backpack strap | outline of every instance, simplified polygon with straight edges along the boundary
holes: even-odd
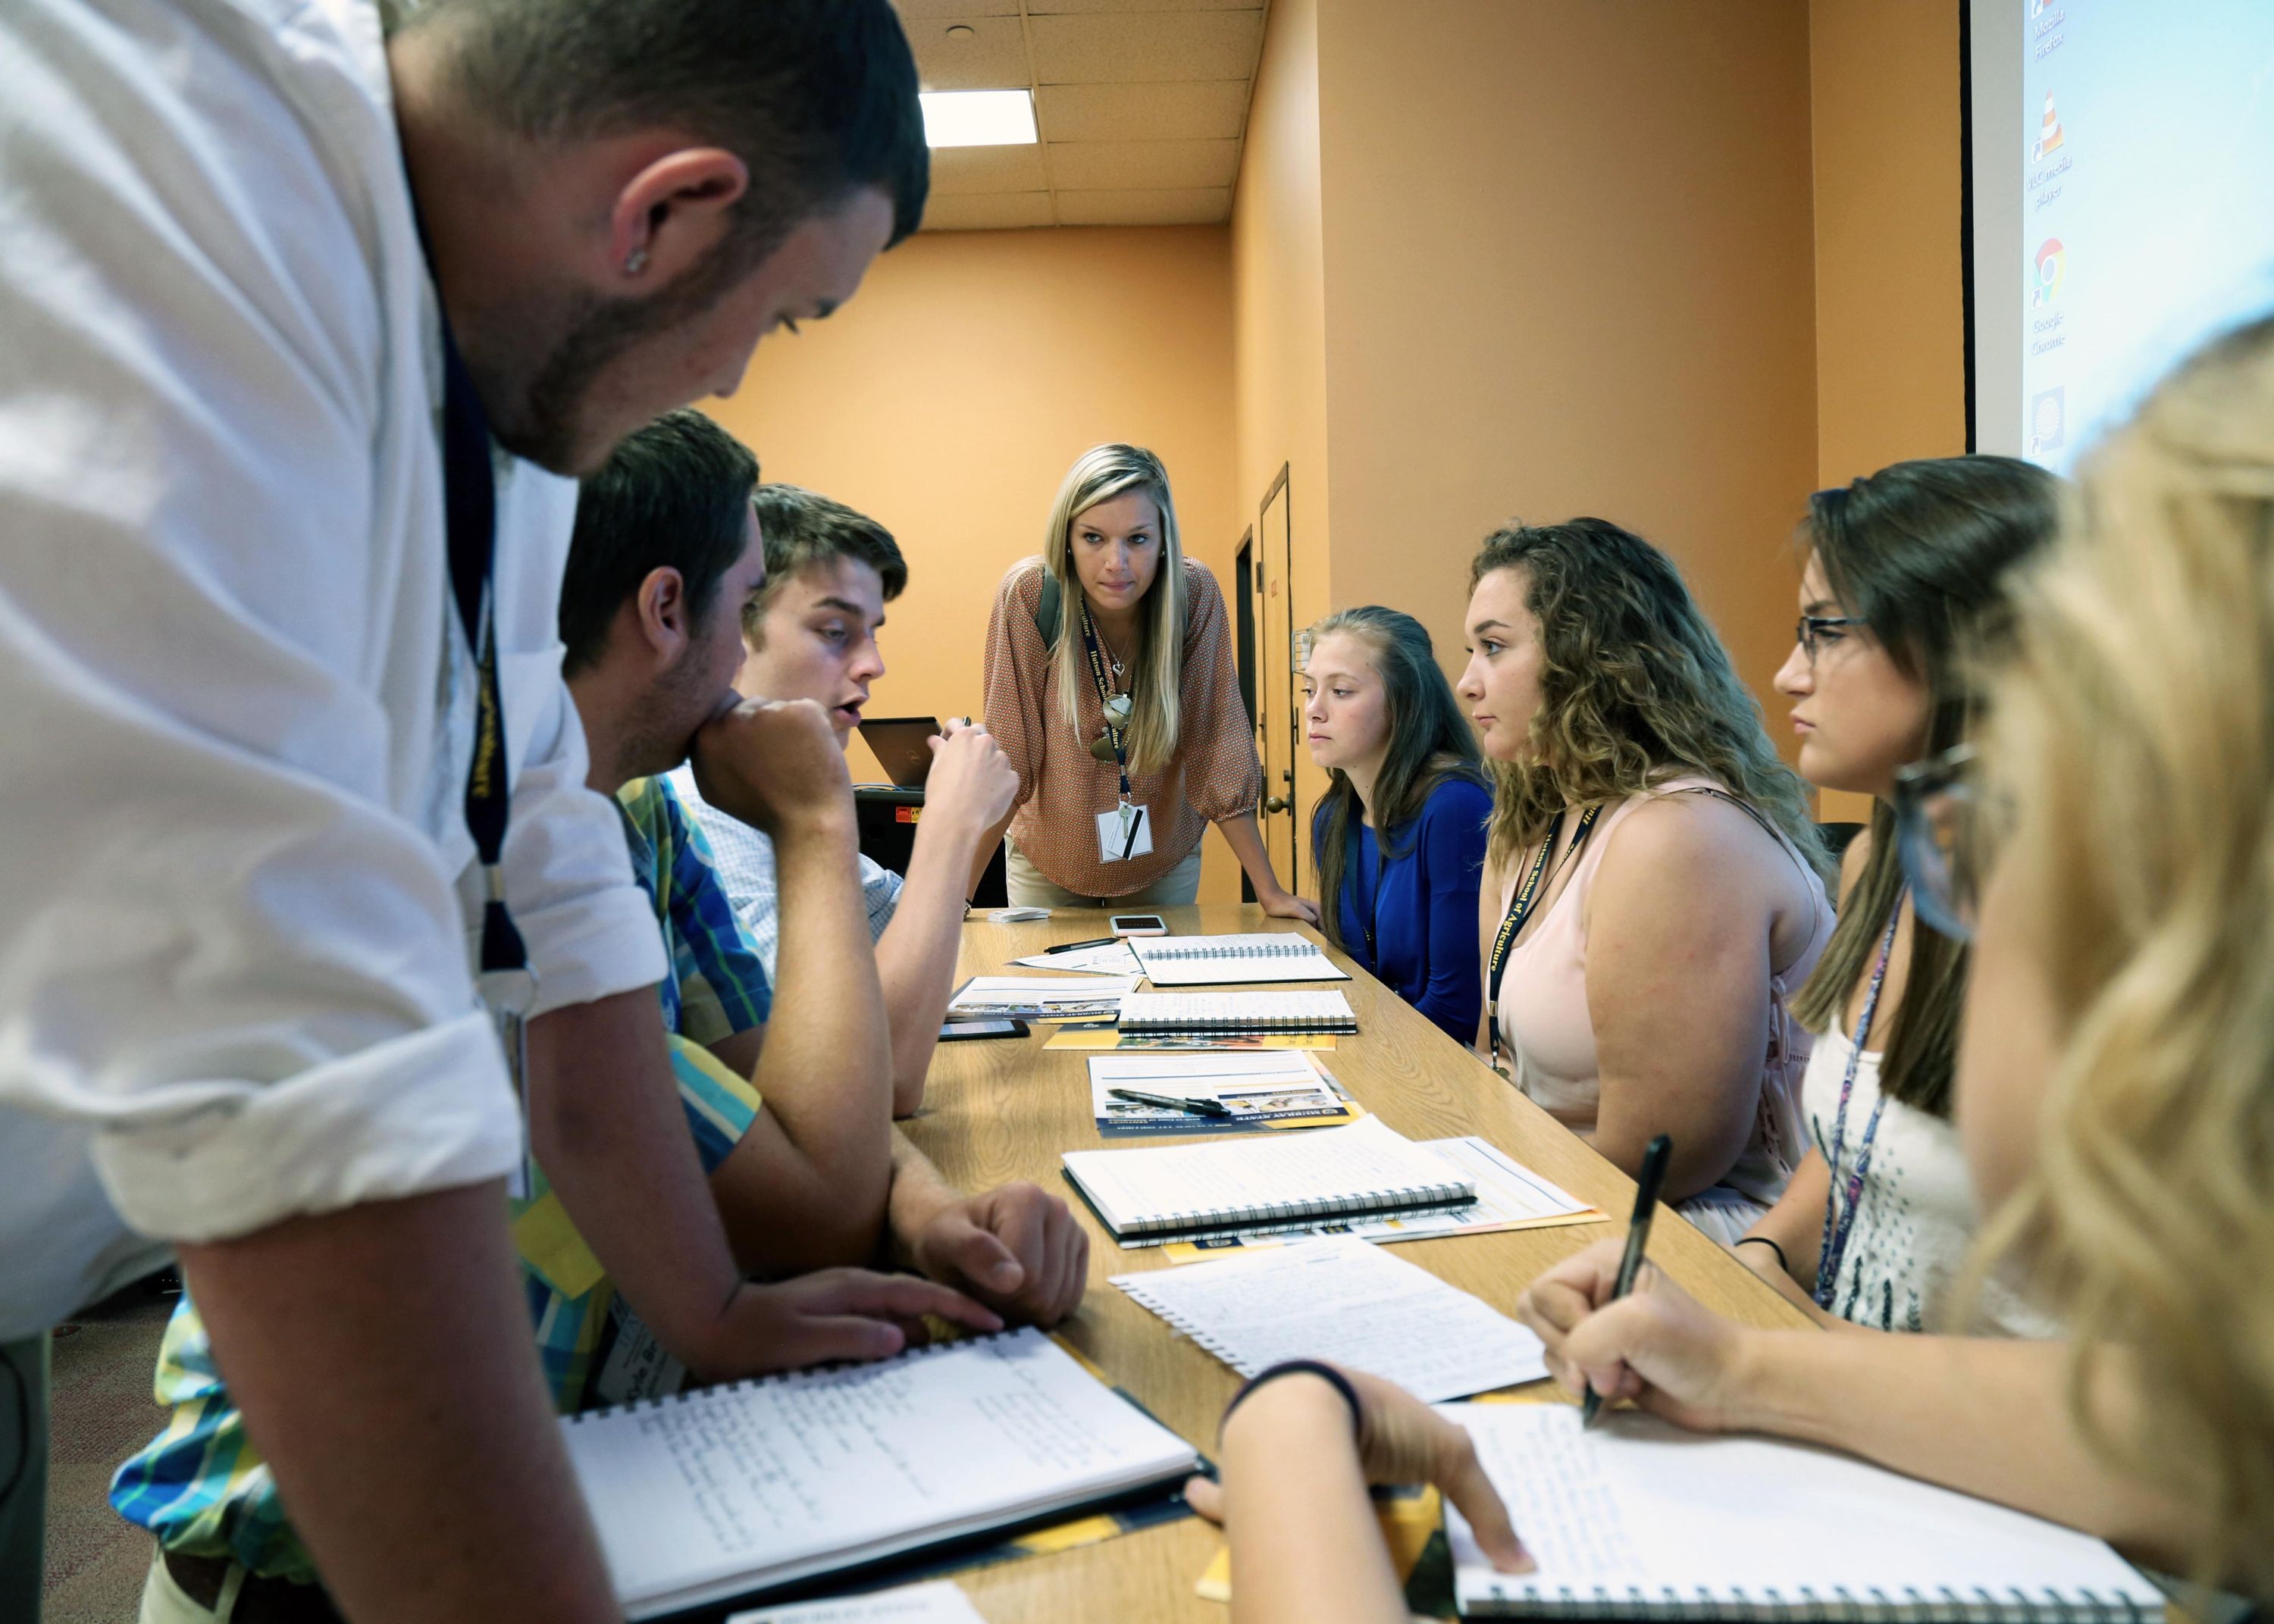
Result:
[[[1045,569],[1040,598],[1034,612],[1035,625],[1046,648],[1056,648],[1062,625],[1062,593],[1058,580]]]

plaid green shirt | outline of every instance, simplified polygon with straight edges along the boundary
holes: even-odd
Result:
[[[708,845],[664,779],[649,778],[626,786],[617,796],[636,874],[652,899],[671,959],[671,974],[659,987],[682,1108],[706,1174],[725,1160],[758,1112],[758,1094],[712,1058],[704,1046],[764,1022],[772,996],[764,969],[719,880]],[[317,1575],[285,1516],[269,1470],[245,1435],[243,1422],[215,1367],[203,1321],[184,1293],[163,1337],[154,1384],[155,1400],[173,1411],[165,1431],[118,1470],[110,1488],[111,1503],[124,1518],[149,1529],[165,1547],[188,1554],[231,1558],[254,1573],[312,1583]],[[514,1203],[515,1229],[540,1362],[556,1405],[564,1414],[579,1409],[613,1291],[538,1172],[530,1200]]]

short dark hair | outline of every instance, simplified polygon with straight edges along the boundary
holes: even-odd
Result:
[[[674,126],[735,154],[749,169],[749,187],[735,207],[736,229],[725,251],[743,268],[763,260],[799,222],[870,187],[884,191],[893,201],[895,244],[919,228],[929,189],[929,162],[913,55],[889,0],[426,0],[403,15],[403,29],[444,25],[455,31],[449,69],[457,93],[505,128],[531,138],[591,138],[649,124]]]
[[[572,675],[599,661],[616,613],[651,573],[664,567],[678,570],[685,583],[690,615],[698,619],[709,610],[723,575],[741,559],[746,547],[752,492],[760,474],[757,458],[715,422],[693,408],[674,410],[621,440],[603,467],[582,483],[558,616],[566,673]]]
[[[908,575],[905,560],[892,534],[882,524],[836,500],[790,484],[771,483],[759,485],[751,497],[765,544],[766,578],[758,596],[746,606],[743,615],[744,634],[755,648],[760,643],[760,620],[783,585],[804,567],[847,557],[873,568],[880,578],[884,600],[892,601],[904,590]]]

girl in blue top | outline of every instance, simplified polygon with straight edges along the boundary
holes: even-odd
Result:
[[[1320,876],[1321,926],[1329,938],[1457,1041],[1470,1042],[1480,1020],[1481,992],[1476,910],[1493,797],[1483,778],[1477,746],[1419,622],[1401,612],[1371,605],[1338,612],[1315,623],[1307,635],[1306,728],[1312,754],[1332,780],[1314,816],[1314,850]]]

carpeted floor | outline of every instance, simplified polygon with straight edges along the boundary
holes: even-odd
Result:
[[[110,1476],[119,1462],[154,1437],[165,1414],[152,1398],[153,1373],[162,1330],[175,1302],[173,1276],[167,1274],[134,1285],[57,1328],[54,1335],[49,1487],[42,1624],[133,1624],[152,1547],[147,1533],[118,1518],[105,1499]]]

